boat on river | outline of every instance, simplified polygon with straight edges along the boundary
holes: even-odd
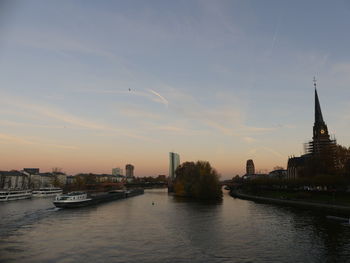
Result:
[[[67,194],[63,194],[57,195],[53,203],[56,207],[61,208],[71,208],[82,207],[95,204],[121,199],[123,199],[134,196],[139,195],[144,193],[144,189],[132,189],[130,190],[115,190],[107,192],[92,193],[84,192],[72,192]]]
[[[34,189],[32,193],[33,197],[41,197],[54,196],[58,194],[62,194],[63,190],[61,188],[53,187],[46,187],[44,188]]]
[[[330,216],[326,216],[327,219],[338,221],[338,222],[350,224],[350,218],[346,217]]]
[[[0,202],[3,201],[11,201],[16,200],[27,199],[32,197],[32,190],[0,190]]]

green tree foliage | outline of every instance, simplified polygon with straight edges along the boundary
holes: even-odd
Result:
[[[176,178],[174,182],[174,190],[176,195],[181,196],[189,197],[197,199],[208,200],[218,200],[222,199],[222,193],[221,186],[219,180],[219,176],[215,169],[211,167],[210,163],[205,161],[197,161],[196,163],[192,162],[186,162],[180,165],[176,170]]]

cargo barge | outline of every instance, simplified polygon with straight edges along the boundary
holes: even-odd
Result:
[[[71,192],[67,194],[63,194],[57,195],[53,203],[56,207],[61,208],[71,208],[82,207],[96,204],[104,202],[115,201],[113,200],[123,199],[143,194],[145,190],[141,189],[133,189],[129,190],[117,190],[106,192],[99,193],[77,192]]]

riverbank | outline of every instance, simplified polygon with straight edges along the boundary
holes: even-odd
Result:
[[[311,201],[312,202],[306,201],[294,200],[279,198],[265,197],[267,196],[249,194],[238,190],[231,190],[230,193],[231,196],[242,199],[255,201],[259,202],[270,203],[281,205],[293,206],[296,207],[312,209],[324,212],[330,212],[338,214],[346,215],[350,215],[350,202],[349,206],[345,205],[333,204],[317,202]]]

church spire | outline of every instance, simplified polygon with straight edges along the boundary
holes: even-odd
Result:
[[[314,80],[315,96],[315,124],[324,124],[324,122],[321,110],[320,103],[318,97],[316,86],[316,81],[315,76],[313,82]]]

